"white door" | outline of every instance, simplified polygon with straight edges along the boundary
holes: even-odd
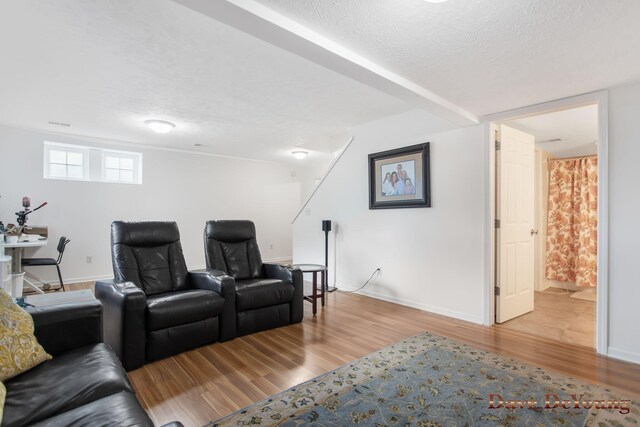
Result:
[[[497,269],[496,322],[501,323],[531,311],[534,307],[534,192],[534,137],[528,134],[501,124],[500,131],[500,147],[498,159],[499,189],[497,216],[500,222],[497,235],[498,249],[497,259],[499,264]]]

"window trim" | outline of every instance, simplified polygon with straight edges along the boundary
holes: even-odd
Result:
[[[43,165],[43,179],[75,181],[102,182],[112,184],[142,184],[143,153],[139,152],[97,147],[55,142],[44,140]],[[50,151],[59,151],[81,153],[83,157],[82,167],[83,169],[83,178],[57,177],[50,174],[50,166],[53,164],[60,164],[50,162]],[[105,176],[106,164],[106,159],[110,154],[119,158],[130,158],[133,162],[133,180],[129,182],[117,180],[107,180]]]
[[[90,152],[89,147],[84,146],[44,141],[43,178],[57,180],[80,181],[89,181],[90,159]],[[66,153],[72,152],[73,153],[80,153],[83,159],[82,164],[82,178],[74,178],[66,176],[62,177],[54,176],[50,173],[50,167],[52,164],[63,165],[59,163],[53,163],[50,161],[51,155],[51,151],[63,151]],[[64,166],[69,166],[69,164],[65,162]]]
[[[141,152],[136,152],[108,149],[100,149],[102,154],[101,169],[101,174],[100,172],[101,182],[123,184],[142,184],[142,160],[143,156]],[[116,180],[108,180],[105,176],[106,169],[114,169],[106,167],[106,159],[109,154],[117,156],[119,158],[130,158],[133,162],[133,168],[132,170],[133,178],[132,182]],[[115,170],[121,171],[126,169],[119,168]]]

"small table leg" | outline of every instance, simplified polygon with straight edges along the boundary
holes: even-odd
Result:
[[[313,271],[313,281],[312,288],[313,286],[312,293],[312,311],[313,315],[316,315],[317,311],[317,272]]]
[[[23,279],[23,288],[26,284],[26,286],[33,289],[36,293],[43,294],[46,293],[37,286],[34,283],[27,279],[26,274],[27,274],[23,269],[21,264],[23,255],[23,248],[19,247],[17,248],[11,248],[12,264],[12,272],[13,274],[25,272],[25,276]]]
[[[324,269],[321,273],[321,299],[322,307],[326,306],[325,305],[325,276],[326,272]]]
[[[12,259],[11,263],[12,265],[12,273],[17,273],[21,272],[22,268],[21,265],[22,253],[22,249],[20,248],[9,248]]]

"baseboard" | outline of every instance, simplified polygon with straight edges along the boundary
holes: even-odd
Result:
[[[608,347],[607,356],[616,359],[637,364],[640,364],[640,354],[630,352],[613,347]]]
[[[72,278],[63,278],[65,285],[70,284],[82,283],[87,282],[95,282],[97,281],[113,279],[113,275],[105,275],[101,276],[92,276]],[[60,281],[56,280],[51,280],[46,282],[53,286],[58,286]]]
[[[286,261],[290,261],[294,258],[291,256],[287,256],[285,257],[279,257],[271,258],[263,260],[263,262],[272,263],[276,263]]]
[[[71,284],[112,279],[114,275],[103,275],[99,276],[92,276],[80,277],[64,279],[65,284]],[[272,258],[264,260],[264,262],[276,262],[289,261],[293,257],[289,256],[287,257],[282,257]],[[204,265],[198,265],[196,266],[189,266],[188,269],[189,271],[202,270],[207,267]],[[59,281],[56,280],[47,281],[52,285],[59,285]]]
[[[481,315],[477,316],[471,316],[465,313],[460,312],[439,307],[427,304],[419,303],[411,300],[407,300],[371,291],[365,290],[358,291],[359,294],[386,301],[418,309],[431,313],[442,315],[453,318],[478,324],[483,324],[483,319]],[[354,290],[357,288],[350,289],[337,284],[335,286],[340,290],[344,290],[349,291]]]

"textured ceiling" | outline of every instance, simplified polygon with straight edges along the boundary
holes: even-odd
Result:
[[[545,114],[528,117],[507,122],[504,124],[534,135],[537,147],[557,157],[570,157],[597,154],[598,126],[598,111],[596,105],[582,107]],[[558,138],[562,140],[554,142],[547,141]]]
[[[328,152],[340,147],[351,126],[407,110],[408,104],[345,76],[168,0],[0,0],[0,123],[12,126],[269,160],[288,160],[293,146]],[[400,76],[479,116],[640,80],[640,0],[454,0],[434,5],[423,0],[256,0],[263,5]],[[167,135],[154,135],[142,123],[151,118],[170,120],[179,126]],[[72,123],[71,129],[48,125],[48,121]]]
[[[444,3],[434,4],[419,0],[256,0],[265,5],[380,65],[426,88],[440,96],[477,115],[484,115],[615,86],[640,80],[640,0],[451,0]]]
[[[308,146],[312,149],[332,151],[346,140],[344,134],[350,126],[409,109],[405,103],[167,0],[74,0],[2,0],[0,8],[0,122],[7,125],[237,156],[271,160],[288,160],[293,146]],[[170,120],[178,127],[168,135],[153,134],[142,122],[151,118]],[[71,128],[49,125],[49,121],[71,123]],[[193,144],[206,145],[199,149]]]

